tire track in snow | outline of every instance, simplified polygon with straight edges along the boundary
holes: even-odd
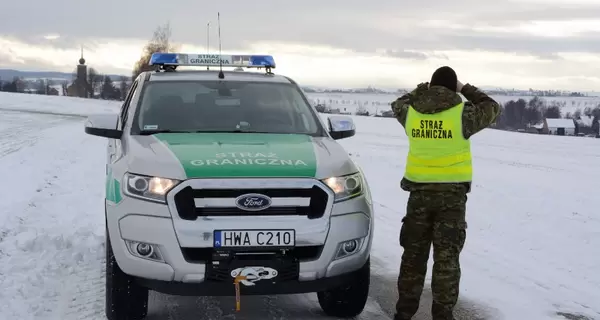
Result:
[[[4,215],[1,233],[3,237],[0,247],[4,255],[0,257],[0,299],[1,319],[13,319],[25,317],[29,319],[90,319],[101,314],[101,304],[98,298],[103,296],[102,253],[102,238],[98,232],[103,222],[101,201],[103,189],[99,181],[103,181],[103,149],[98,147],[94,138],[83,134],[82,121],[47,120],[46,116],[35,115],[32,120],[26,116],[24,123],[16,125],[10,121],[15,119],[8,117],[8,127],[3,117],[0,123],[4,129],[12,126],[28,132],[28,136],[35,140],[36,146],[6,153],[0,159],[0,173],[14,184],[0,186],[0,192],[12,195],[11,202],[0,204],[0,215]],[[37,124],[46,122],[46,129],[39,131]],[[88,145],[94,145],[96,150],[86,150]]]
[[[104,264],[104,258],[100,261],[93,261],[80,265],[74,265],[72,271],[73,273],[65,287],[65,290],[61,292],[60,296],[62,299],[55,318],[67,320],[78,320],[105,319],[104,310],[104,295],[105,291]]]
[[[28,114],[20,112],[4,111],[0,111],[0,141],[0,157],[16,152],[26,147],[34,145],[40,138],[43,134],[43,130],[54,127],[66,122],[71,122],[75,119],[55,116],[45,116]]]

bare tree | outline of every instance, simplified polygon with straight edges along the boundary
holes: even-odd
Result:
[[[100,92],[100,98],[106,100],[115,100],[119,98],[118,90],[116,89],[112,80],[109,75],[105,75],[102,82]]]
[[[561,117],[561,111],[560,106],[556,104],[551,104],[544,112],[544,116],[545,118],[554,119],[560,119]]]
[[[164,25],[159,27],[155,30],[152,38],[149,42],[144,48],[141,55],[140,59],[135,63],[134,68],[132,74],[132,80],[135,80],[139,74],[145,71],[150,71],[154,69],[149,64],[150,58],[153,53],[160,52],[174,52],[178,47],[171,43],[172,31],[169,22]]]
[[[46,91],[46,83],[44,79],[37,79],[35,82],[34,86],[35,90],[34,88],[36,94],[47,94]]]
[[[121,96],[120,98],[121,100],[125,100],[125,98],[127,95],[129,87],[129,81],[128,77],[124,76],[120,76],[119,82],[120,80],[119,88]]]
[[[68,96],[68,90],[69,84],[68,80],[64,80],[61,84],[62,88],[62,91],[64,96]]]
[[[89,85],[90,94],[91,98],[95,98],[96,96],[96,92],[100,91],[100,87],[102,82],[103,82],[103,75],[100,74],[97,70],[93,68],[89,68],[88,71],[88,77],[87,81]]]
[[[573,114],[571,112],[567,112],[564,117],[564,118],[569,119],[574,119]]]

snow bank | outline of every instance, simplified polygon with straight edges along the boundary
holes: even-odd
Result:
[[[19,111],[64,115],[83,116],[87,116],[91,114],[97,114],[114,113],[120,111],[121,102],[102,100],[60,96],[51,96],[31,94],[16,93],[0,92],[0,110]]]

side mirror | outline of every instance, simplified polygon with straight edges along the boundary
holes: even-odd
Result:
[[[116,129],[119,115],[117,114],[101,114],[97,115],[89,115],[85,124],[85,132],[88,134],[107,138],[114,139],[120,139],[122,135],[122,131]]]
[[[355,125],[351,117],[345,116],[329,116],[328,119],[329,128],[329,132],[332,138],[336,140],[342,139],[354,136],[356,132]]]

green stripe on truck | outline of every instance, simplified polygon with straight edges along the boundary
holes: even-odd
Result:
[[[256,177],[314,177],[317,169],[317,162],[311,137],[307,135],[291,134],[235,133],[161,133],[154,135],[158,140],[171,150],[183,167],[188,178]]]

